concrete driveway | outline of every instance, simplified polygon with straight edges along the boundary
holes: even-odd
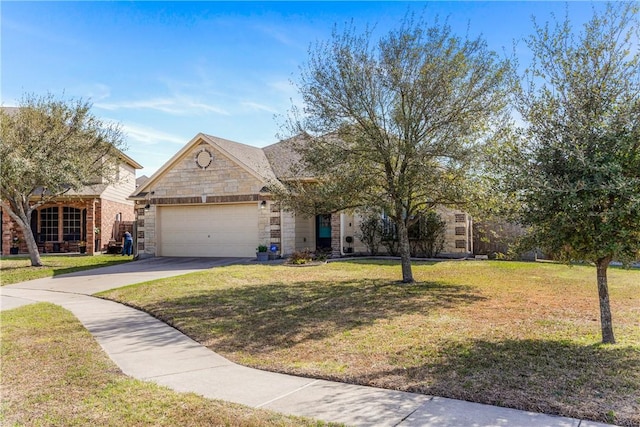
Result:
[[[29,290],[52,291],[85,295],[91,295],[95,293],[111,289],[152,280],[176,276],[226,265],[250,262],[252,258],[193,258],[171,257],[155,257],[142,260],[51,277],[45,278],[0,287],[0,310],[5,310],[36,302],[37,300],[28,298],[25,293],[19,293],[18,289]]]

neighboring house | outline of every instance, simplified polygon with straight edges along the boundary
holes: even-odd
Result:
[[[136,186],[135,184],[136,189],[142,185],[150,178],[145,175],[143,175],[141,176],[136,178]]]
[[[274,246],[277,254],[285,256],[303,249],[330,248],[334,257],[349,253],[366,252],[366,248],[355,236],[359,229],[359,215],[344,212],[307,217],[283,210],[272,200],[268,186],[279,180],[310,178],[297,176],[291,172],[291,166],[298,159],[289,139],[263,148],[255,147],[200,133],[190,141],[154,174],[137,188],[130,198],[136,202],[137,227],[135,235],[137,242],[136,250],[140,256],[254,257],[258,245]],[[452,256],[465,256],[472,251],[471,218],[463,212],[443,210],[447,226],[444,254]]]
[[[31,227],[41,253],[60,252],[78,252],[80,242],[86,242],[86,251],[91,254],[107,248],[109,242],[121,239],[120,227],[128,222],[131,226],[135,219],[134,204],[128,197],[136,189],[136,170],[143,167],[120,151],[120,161],[116,184],[98,184],[87,186],[79,191],[70,191],[39,207],[32,213]],[[3,211],[1,215],[2,255],[10,254],[12,246],[17,246],[19,253],[28,253],[20,228],[16,226],[7,212]],[[16,237],[19,243],[13,244]]]

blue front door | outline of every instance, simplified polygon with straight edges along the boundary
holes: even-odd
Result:
[[[331,249],[331,214],[325,214],[321,215],[316,215],[316,245],[318,249]]]

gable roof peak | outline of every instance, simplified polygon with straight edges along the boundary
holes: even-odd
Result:
[[[209,145],[229,158],[236,164],[261,181],[267,182],[276,179],[265,154],[260,148],[218,137],[200,132],[186,144],[145,182],[137,188],[136,192],[130,197],[134,198],[145,192],[166,172],[187,153],[194,148],[204,143]]]

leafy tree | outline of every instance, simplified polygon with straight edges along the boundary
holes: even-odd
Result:
[[[49,94],[45,96],[25,95],[17,108],[0,108],[0,157],[2,161],[0,172],[0,204],[22,230],[33,266],[42,265],[36,242],[30,227],[32,213],[40,206],[66,193],[79,190],[87,185],[111,183],[115,180],[118,157],[117,149],[123,147],[123,135],[118,125],[101,121],[90,113],[90,104],[82,100],[66,101]]]
[[[430,25],[422,18],[407,16],[398,27],[376,41],[372,29],[359,33],[349,24],[342,33],[334,29],[331,39],[312,46],[308,61],[302,68],[298,85],[304,104],[302,112],[294,110],[290,122],[292,132],[305,135],[298,147],[306,172],[315,178],[313,185],[300,181],[288,183],[291,197],[285,202],[298,212],[317,213],[334,212],[344,208],[363,207],[384,210],[397,226],[402,264],[402,282],[413,282],[408,229],[421,215],[438,205],[459,204],[464,198],[464,184],[476,150],[503,112],[510,64],[489,50],[482,39],[463,39],[453,34],[449,25],[436,20]]]
[[[638,257],[640,248],[640,70],[638,3],[621,3],[616,5],[608,4],[602,13],[595,12],[579,34],[573,33],[568,16],[562,21],[535,27],[535,33],[526,40],[535,59],[527,71],[516,100],[517,108],[527,124],[522,133],[523,139],[509,153],[503,169],[522,206],[520,222],[531,227],[534,243],[565,260],[589,260],[596,264],[603,343],[615,343],[608,292],[607,269],[612,260],[631,261]]]

